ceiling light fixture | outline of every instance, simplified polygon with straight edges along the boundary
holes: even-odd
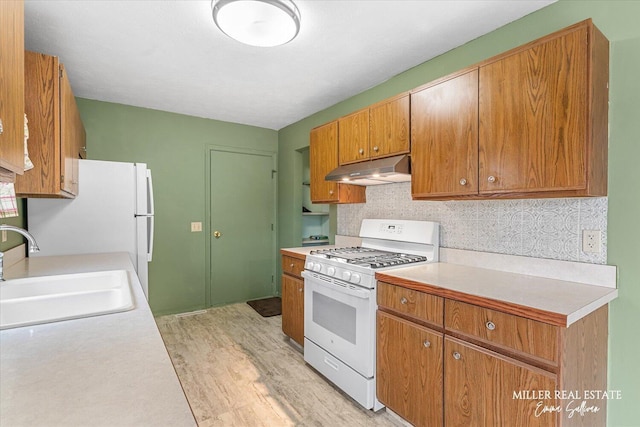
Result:
[[[300,13],[292,0],[211,0],[213,18],[218,28],[228,36],[242,43],[254,46],[271,47],[284,44],[296,37],[300,28]]]

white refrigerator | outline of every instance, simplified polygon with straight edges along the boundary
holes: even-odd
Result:
[[[41,250],[29,256],[41,256],[121,252],[128,252],[143,288],[145,295],[148,300],[148,262],[152,261],[154,225],[154,208],[151,172],[144,163],[128,163],[90,160],[79,160],[79,189],[76,199],[49,199],[29,198],[27,202],[28,229],[35,238]]]

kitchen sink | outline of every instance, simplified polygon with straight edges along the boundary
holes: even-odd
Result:
[[[0,283],[0,329],[4,329],[114,313],[130,310],[135,307],[130,281],[126,270],[113,270],[96,272],[48,276],[9,280]]]

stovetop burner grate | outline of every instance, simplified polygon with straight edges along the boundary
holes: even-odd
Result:
[[[344,247],[346,248],[325,249],[310,251],[311,255],[319,256],[323,258],[345,263],[374,269],[392,266],[426,261],[428,260],[426,256],[408,254],[385,251],[370,248],[358,247]]]

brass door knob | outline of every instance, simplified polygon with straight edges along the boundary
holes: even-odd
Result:
[[[213,235],[216,239],[220,238],[222,234],[220,233],[222,232],[220,232],[216,230],[216,231],[213,232]]]

